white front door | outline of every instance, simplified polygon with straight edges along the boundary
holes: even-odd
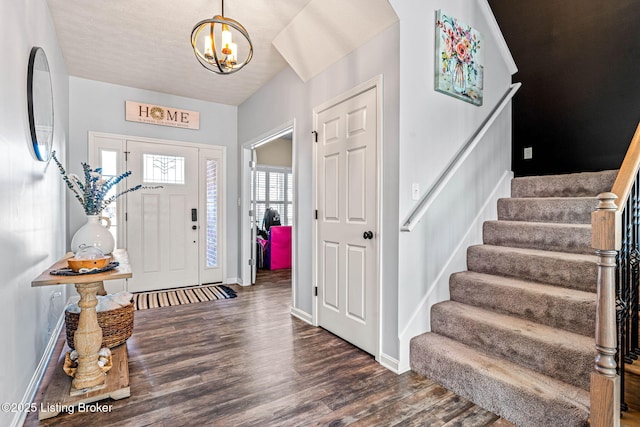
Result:
[[[128,187],[140,184],[144,186],[162,186],[162,189],[143,189],[127,194],[127,245],[133,276],[128,282],[128,289],[132,292],[180,287],[199,284],[199,245],[198,160],[198,148],[160,144],[131,140],[127,140],[126,149],[128,153],[127,166],[132,173],[127,182]]]
[[[316,255],[318,295],[317,314],[319,325],[371,354],[376,354],[378,341],[377,252],[377,138],[377,88],[373,87],[338,103],[316,110],[315,122],[318,135],[316,158],[316,190],[318,213],[316,246]]]

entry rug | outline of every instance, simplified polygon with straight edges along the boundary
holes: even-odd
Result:
[[[235,298],[237,296],[235,291],[228,287],[223,285],[205,285],[200,286],[159,291],[135,293],[133,295],[135,309],[140,310],[160,307],[164,307],[195,303],[223,299]]]

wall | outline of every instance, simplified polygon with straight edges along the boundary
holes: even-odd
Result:
[[[411,189],[413,183],[417,183],[424,195],[460,148],[469,139],[510,85],[511,77],[508,60],[501,49],[501,35],[495,33],[491,23],[493,18],[484,1],[452,0],[390,0],[400,19],[400,85],[399,218],[404,220],[417,202],[412,200]],[[483,166],[481,161],[490,160],[479,155],[476,160],[470,159],[466,180],[463,176],[449,185],[437,208],[445,212],[434,211],[411,233],[401,233],[399,238],[398,271],[398,330],[400,335],[397,345],[400,370],[408,369],[408,341],[413,335],[429,330],[428,315],[432,303],[448,298],[447,282],[438,282],[438,277],[446,268],[449,258],[472,225],[475,217],[495,188],[508,165],[498,159]],[[484,106],[477,107],[434,90],[435,11],[441,9],[480,31],[484,38]],[[509,126],[510,117],[507,113],[495,126],[503,130]],[[509,134],[502,132],[504,151],[509,152]],[[413,322],[422,318],[417,327]]]
[[[291,168],[292,164],[292,143],[291,139],[284,138],[280,138],[260,146],[256,149],[257,159],[257,164],[283,167],[287,167]]]
[[[70,125],[69,159],[65,166],[71,171],[77,173],[81,172],[80,162],[88,161],[88,132],[93,131],[205,144],[215,145],[228,147],[227,154],[227,173],[226,177],[227,189],[227,277],[233,280],[237,277],[238,247],[235,237],[238,229],[238,207],[236,201],[238,197],[237,172],[237,107],[100,82],[74,77],[70,77],[69,82],[70,114],[72,118]],[[124,121],[125,100],[135,101],[200,112],[200,130],[185,129]],[[81,206],[69,196],[69,238],[86,221]],[[213,80],[221,78],[211,74]]]
[[[2,348],[0,352],[0,402],[20,403],[28,387],[50,335],[61,313],[67,290],[63,286],[31,288],[30,282],[65,253],[65,208],[62,182],[55,168],[36,161],[31,153],[27,111],[26,86],[27,63],[32,45],[43,47],[47,56],[52,76],[54,100],[54,148],[64,157],[68,132],[68,75],[45,0],[5,0],[0,3],[0,50],[3,64],[0,69],[0,299],[2,306],[0,313],[0,340]],[[0,425],[7,426],[19,419],[20,415],[0,410]],[[58,291],[60,296],[50,298]]]
[[[296,157],[294,161],[294,172],[297,176],[294,198],[298,202],[297,233],[296,249],[298,261],[295,280],[296,286],[294,308],[307,314],[311,318],[313,301],[312,288],[314,281],[312,274],[312,214],[313,205],[312,169],[312,111],[314,107],[382,73],[384,79],[383,160],[383,216],[382,231],[390,230],[389,238],[385,238],[382,256],[385,261],[382,280],[383,320],[382,342],[383,352],[392,354],[396,351],[397,321],[397,269],[397,233],[394,237],[392,232],[398,228],[397,196],[398,182],[398,117],[399,73],[398,64],[399,26],[395,24],[305,84],[290,68],[285,69],[240,106],[238,110],[238,140],[241,145],[255,139],[269,131],[295,119]]]
[[[514,104],[514,124],[513,167],[517,175],[533,175],[619,168],[627,148],[640,119],[640,102],[637,95],[640,91],[640,42],[637,25],[640,20],[640,8],[637,0],[615,0],[604,2],[597,0],[572,0],[562,1],[548,0],[521,2],[506,0],[489,0],[518,64],[519,72],[513,77],[524,85]],[[533,147],[533,159],[523,160],[523,147]]]

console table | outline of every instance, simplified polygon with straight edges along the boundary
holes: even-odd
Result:
[[[80,298],[78,305],[81,310],[74,338],[74,345],[79,357],[77,371],[73,380],[63,372],[64,357],[69,347],[65,345],[57,361],[58,365],[40,405],[39,420],[56,416],[62,408],[93,402],[107,398],[117,400],[130,396],[128,365],[128,357],[126,343],[112,349],[112,367],[106,376],[98,365],[98,354],[102,341],[102,331],[97,321],[96,306],[98,302],[96,296],[100,293],[104,294],[104,281],[109,280],[130,278],[132,275],[127,253],[124,249],[116,249],[111,256],[120,264],[116,269],[101,273],[70,276],[52,275],[51,271],[67,267],[67,261],[74,254],[70,252],[31,282],[33,287],[67,284],[74,284]]]

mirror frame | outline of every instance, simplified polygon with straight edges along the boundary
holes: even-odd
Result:
[[[53,91],[52,87],[50,70],[46,55],[44,51],[41,47],[34,46],[31,50],[29,58],[27,74],[27,97],[29,126],[33,151],[37,160],[42,161],[47,161],[50,159],[52,152],[54,125]],[[37,72],[43,72],[42,78],[35,78]]]

